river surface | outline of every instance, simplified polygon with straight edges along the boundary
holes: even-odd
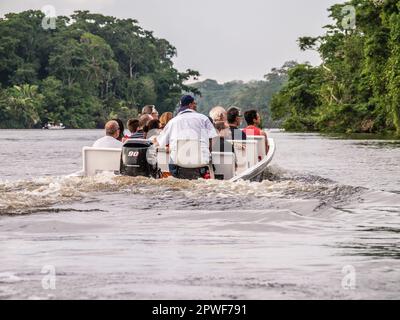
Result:
[[[142,178],[117,178],[107,175],[88,178],[67,176],[81,169],[81,149],[103,135],[102,130],[71,130],[59,131],[23,130],[0,130],[0,299],[334,299],[400,299],[400,141],[340,140],[313,134],[270,133],[277,143],[277,151],[263,182],[179,181],[172,178],[158,181]]]

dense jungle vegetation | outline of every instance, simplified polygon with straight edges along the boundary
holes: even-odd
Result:
[[[191,70],[179,73],[173,66],[172,58],[177,54],[176,50],[168,41],[154,37],[153,33],[142,29],[134,19],[121,19],[83,11],[77,11],[69,17],[59,16],[55,21],[55,28],[46,28],[46,16],[40,11],[27,11],[20,13],[10,13],[0,20],[0,128],[32,128],[39,127],[48,122],[63,122],[68,128],[88,128],[101,127],[108,118],[118,117],[125,119],[137,115],[138,109],[147,104],[156,104],[160,112],[174,110],[183,91],[197,91],[183,84],[186,80],[198,76],[198,72]]]
[[[316,67],[306,64],[300,64],[290,69],[288,81],[282,90],[275,95],[271,103],[272,114],[274,118],[283,120],[283,127],[288,130],[297,131],[314,131],[348,133],[376,133],[400,136],[400,0],[353,0],[346,3],[332,6],[329,11],[334,23],[325,27],[327,33],[318,37],[305,37],[298,39],[301,50],[317,50],[322,58],[322,64]],[[355,24],[347,29],[346,20],[350,11],[348,5],[355,7]]]

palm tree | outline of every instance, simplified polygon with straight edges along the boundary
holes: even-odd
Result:
[[[38,86],[26,84],[19,86],[14,86],[8,90],[8,110],[11,116],[15,119],[17,123],[21,123],[25,128],[31,128],[35,126],[40,120],[39,113],[42,105],[43,97],[38,91]]]

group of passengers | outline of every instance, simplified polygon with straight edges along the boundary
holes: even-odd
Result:
[[[240,108],[232,107],[226,110],[223,107],[217,106],[210,111],[210,118],[216,128],[219,137],[212,141],[214,146],[213,150],[224,151],[228,151],[231,146],[227,144],[226,140],[236,141],[247,140],[247,136],[265,136],[266,149],[268,153],[267,133],[260,128],[261,122],[261,118],[257,110],[249,110],[244,113],[244,117],[248,126],[243,129],[240,129],[243,119]]]
[[[170,155],[169,169],[173,176],[179,177],[179,171],[185,171],[176,165],[177,161],[177,140],[199,140],[201,147],[201,163],[209,163],[210,151],[229,152],[234,152],[233,144],[228,141],[241,141],[246,140],[248,136],[265,136],[266,148],[268,153],[268,142],[266,133],[260,128],[261,120],[260,114],[255,110],[246,111],[244,115],[247,125],[244,129],[240,129],[243,119],[240,108],[232,107],[227,110],[219,106],[213,108],[209,113],[209,117],[197,112],[197,103],[191,95],[186,95],[181,98],[180,107],[175,117],[171,112],[163,113],[160,118],[155,106],[145,106],[139,118],[128,120],[125,132],[122,120],[114,119],[105,124],[106,136],[96,141],[92,147],[105,148],[122,148],[124,142],[128,139],[149,139],[156,147],[166,147]],[[203,177],[207,176],[207,167],[198,167],[199,175]]]
[[[118,119],[113,119],[107,122],[105,126],[106,136],[96,141],[93,145],[93,147],[102,148],[122,148],[124,142],[129,139],[149,139],[160,134],[167,124],[173,117],[172,112],[166,112],[159,117],[156,107],[152,105],[148,105],[143,108],[140,116],[136,119],[129,119],[127,122],[127,129],[125,129],[122,120]]]

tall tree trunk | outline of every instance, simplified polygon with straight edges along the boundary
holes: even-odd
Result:
[[[129,76],[131,80],[133,77],[133,70],[132,59],[130,56],[129,65]]]

